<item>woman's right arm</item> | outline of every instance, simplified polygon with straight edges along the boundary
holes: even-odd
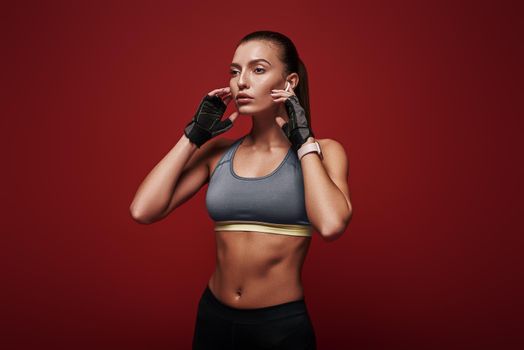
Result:
[[[239,112],[234,112],[230,117],[224,120],[220,119],[225,110],[227,105],[231,100],[229,88],[211,90],[204,98],[191,122],[187,124],[183,134],[177,143],[151,171],[141,183],[130,206],[131,216],[140,223],[149,224],[164,218],[173,210],[193,196],[208,181],[209,171],[209,158],[217,142],[224,142],[217,138],[211,139],[230,129]]]
[[[194,144],[183,134],[177,143],[149,173],[140,185],[130,206],[130,211],[133,218],[140,223],[149,224],[161,219],[174,209],[189,199],[207,182],[209,171],[207,160],[211,150],[218,139],[209,141],[199,148]]]

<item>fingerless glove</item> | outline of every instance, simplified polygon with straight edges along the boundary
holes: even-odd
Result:
[[[282,127],[282,129],[292,144],[293,149],[296,151],[306,142],[309,137],[314,137],[313,132],[309,126],[304,108],[300,104],[297,95],[293,95],[286,99],[284,103],[289,119]]]
[[[209,96],[207,93],[202,100],[196,113],[190,122],[185,126],[184,133],[188,139],[199,148],[207,141],[216,136],[223,133],[231,128],[233,124],[229,118],[222,121],[221,119],[227,107],[221,98],[216,95]]]

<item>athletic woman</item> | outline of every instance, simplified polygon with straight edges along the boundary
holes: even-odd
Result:
[[[301,280],[301,272],[314,229],[326,241],[334,241],[344,232],[353,214],[348,187],[348,160],[341,144],[332,139],[316,139],[312,131],[309,107],[307,72],[292,41],[283,34],[270,31],[258,31],[247,35],[238,44],[231,64],[229,86],[213,90],[204,96],[195,115],[185,128],[184,133],[172,150],[161,160],[142,182],[130,208],[133,218],[142,223],[152,223],[165,217],[207,184],[206,205],[209,215],[215,222],[216,248],[216,268],[203,291],[199,302],[193,338],[193,349],[316,349],[316,336],[306,305]],[[248,134],[233,140],[217,136],[229,130],[239,115],[251,115],[252,127]],[[234,99],[237,110],[227,118],[221,120],[227,106]]]

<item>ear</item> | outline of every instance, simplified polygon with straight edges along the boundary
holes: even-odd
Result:
[[[298,85],[299,81],[299,77],[297,73],[291,73],[286,77],[286,81],[290,81],[291,83],[291,87],[294,91]]]

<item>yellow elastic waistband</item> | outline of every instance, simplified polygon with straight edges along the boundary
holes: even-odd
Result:
[[[217,221],[215,224],[215,231],[254,231],[284,235],[299,236],[312,236],[312,229],[311,225],[285,224],[277,224],[264,222],[250,221]]]

